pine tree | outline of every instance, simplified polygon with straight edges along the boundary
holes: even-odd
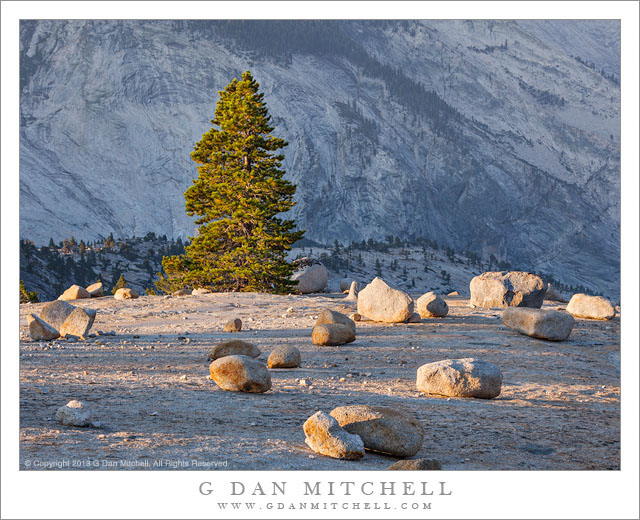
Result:
[[[194,147],[191,157],[198,165],[199,176],[185,192],[186,210],[189,216],[197,215],[195,222],[199,227],[183,255],[162,258],[162,265],[165,273],[155,285],[166,293],[182,287],[208,287],[217,291],[253,291],[283,293],[291,291],[296,285],[289,280],[294,268],[284,260],[286,253],[294,242],[302,238],[304,231],[294,231],[295,221],[281,219],[276,216],[292,208],[296,186],[283,179],[284,171],[280,169],[284,156],[273,153],[287,145],[284,140],[271,135],[270,117],[258,84],[247,70],[240,81],[234,79],[220,94],[212,127]]]
[[[39,301],[38,297],[37,292],[33,291],[27,291],[23,281],[21,279],[19,283],[20,293],[20,303],[25,303],[29,302],[34,303],[38,303]]]
[[[123,275],[120,275],[120,276],[116,283],[112,289],[112,294],[116,293],[118,289],[127,287],[127,283]]]

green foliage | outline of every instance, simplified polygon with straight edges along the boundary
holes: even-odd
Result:
[[[253,291],[283,293],[291,291],[296,285],[288,279],[293,273],[293,267],[285,261],[286,251],[303,236],[304,231],[294,231],[295,221],[281,219],[276,216],[292,208],[296,186],[283,179],[284,171],[280,169],[284,156],[273,153],[287,145],[284,140],[271,135],[270,117],[258,84],[247,70],[240,81],[234,79],[220,94],[212,127],[194,147],[191,157],[198,165],[199,176],[185,193],[187,215],[197,217],[198,232],[181,256],[164,256],[162,263],[164,272],[155,286],[166,293],[184,287],[208,287],[218,291]]]
[[[116,293],[118,289],[127,287],[127,283],[123,275],[120,275],[120,276],[116,283],[112,289],[112,294]]]
[[[39,303],[37,292],[33,291],[27,291],[23,281],[21,279],[19,283],[20,291],[20,303],[25,303],[29,302],[34,303]]]

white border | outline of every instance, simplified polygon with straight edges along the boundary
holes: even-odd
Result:
[[[170,472],[104,472],[87,474],[75,472],[18,472],[18,391],[17,306],[18,254],[18,102],[18,22],[20,18],[137,18],[141,19],[224,18],[326,18],[454,18],[477,19],[545,18],[622,19],[622,27],[622,271],[622,346],[622,400],[623,456],[621,472],[439,472],[437,479],[446,481],[455,494],[451,497],[434,497],[431,512],[419,512],[419,518],[638,518],[638,323],[638,155],[638,2],[229,2],[2,2],[2,178],[2,285],[2,453],[2,518],[127,518],[131,517],[160,518],[209,518],[227,515],[211,506],[218,499],[199,495],[196,487],[204,480],[213,480],[215,489],[223,489],[228,480],[286,480],[292,484],[304,480],[388,480],[393,478],[386,472]],[[294,512],[262,509],[257,515],[264,518],[326,517],[387,518],[394,516],[410,517],[411,512],[355,511]],[[418,475],[403,478],[420,480]]]

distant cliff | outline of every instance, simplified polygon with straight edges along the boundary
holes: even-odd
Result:
[[[249,68],[262,86],[278,135],[287,139],[285,167],[298,188],[293,215],[311,240],[327,243],[393,236],[437,240],[439,244],[550,273],[565,282],[619,295],[620,201],[619,23],[614,21],[447,21],[365,22],[49,21],[21,22],[20,234],[38,245],[68,237],[88,240],[109,236],[144,236],[148,231],[183,239],[195,231],[184,211],[183,193],[197,173],[188,153],[210,125],[220,88]]]

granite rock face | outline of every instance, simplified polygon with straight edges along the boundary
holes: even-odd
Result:
[[[217,95],[259,51],[278,56],[273,64],[256,59],[251,69],[260,84],[276,128],[274,133],[288,141],[283,169],[298,187],[291,216],[309,239],[326,244],[399,236],[427,237],[443,245],[521,264],[573,285],[584,285],[617,299],[620,249],[620,86],[620,23],[615,20],[494,20],[330,21],[315,27],[303,21],[229,23],[198,20],[23,20],[20,24],[20,235],[40,245],[74,235],[79,241],[105,236],[141,236],[150,231],[184,239],[193,233],[193,219],[185,214],[183,191],[198,172],[186,151],[209,129]],[[307,42],[297,48],[290,66],[278,45],[282,33]],[[401,89],[414,80],[418,100],[414,102]],[[574,55],[595,64],[597,71],[574,59]],[[589,228],[566,226],[567,221],[585,223]],[[598,72],[602,68],[615,79],[609,80]],[[258,44],[254,33],[266,34]]]

